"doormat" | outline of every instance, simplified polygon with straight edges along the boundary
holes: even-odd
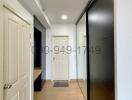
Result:
[[[55,81],[53,87],[69,87],[69,85],[68,81]]]

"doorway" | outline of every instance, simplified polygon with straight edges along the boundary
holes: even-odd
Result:
[[[69,39],[68,36],[53,36],[52,43],[53,43],[52,48],[53,48],[52,51],[53,49],[52,56],[52,78],[55,82],[55,80],[62,81],[66,80],[67,82],[69,79],[69,57],[67,52],[66,51],[68,44]]]

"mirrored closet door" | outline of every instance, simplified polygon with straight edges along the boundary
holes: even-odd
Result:
[[[85,99],[87,98],[87,55],[86,57],[87,53],[86,36],[86,13],[84,13],[84,14],[79,21],[77,25],[77,73],[78,83],[81,90],[83,94]]]

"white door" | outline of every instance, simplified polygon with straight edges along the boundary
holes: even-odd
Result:
[[[63,36],[54,36],[53,39],[53,48],[52,46],[53,50],[52,60],[53,58],[52,63],[53,75],[52,73],[53,77],[53,80],[69,80],[69,57],[67,51],[68,42],[68,38],[67,36],[61,37]]]
[[[5,27],[4,42],[5,42],[4,47],[4,84],[4,100],[30,100],[30,25],[29,25],[24,21],[13,13],[5,9],[5,24],[4,29]]]

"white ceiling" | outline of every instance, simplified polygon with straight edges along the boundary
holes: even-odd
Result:
[[[59,24],[71,24],[75,23],[83,10],[87,4],[89,0],[40,0],[41,5],[43,9],[46,13],[49,18],[49,20],[52,22],[50,23]],[[64,20],[61,19],[61,15],[64,14],[68,15],[68,19],[64,21]]]

